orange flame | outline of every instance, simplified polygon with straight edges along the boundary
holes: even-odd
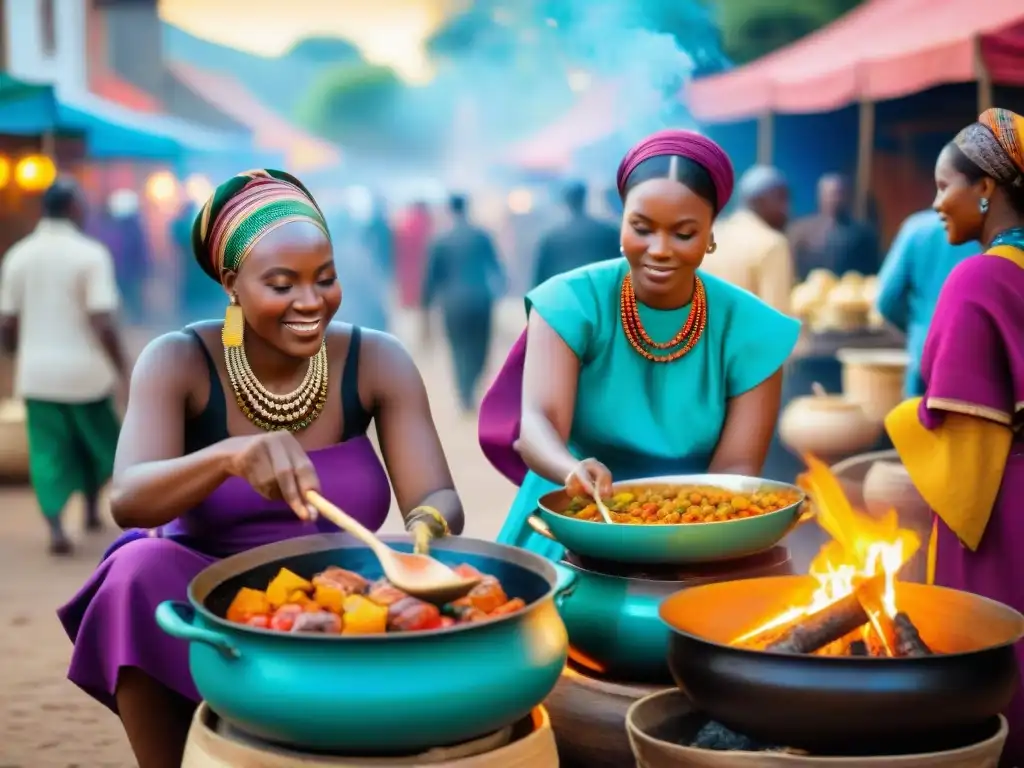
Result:
[[[877,519],[853,508],[839,481],[826,464],[808,454],[804,459],[809,470],[799,478],[799,484],[809,495],[814,506],[818,523],[833,538],[823,546],[810,565],[809,572],[819,583],[807,604],[790,608],[734,641],[739,643],[817,612],[832,603],[853,593],[856,585],[866,579],[884,574],[883,608],[890,617],[896,615],[895,582],[900,568],[915,555],[921,544],[916,532],[899,528],[896,510],[892,509]]]

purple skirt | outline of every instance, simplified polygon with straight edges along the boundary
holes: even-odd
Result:
[[[165,600],[185,600],[191,580],[216,560],[173,539],[149,535],[145,532],[128,531],[114,543],[93,575],[75,597],[58,611],[58,616],[74,647],[68,678],[90,695],[117,713],[115,694],[121,667],[136,667],[175,692],[198,703],[200,699],[189,672],[188,644],[165,633],[157,625],[154,618],[156,607]]]

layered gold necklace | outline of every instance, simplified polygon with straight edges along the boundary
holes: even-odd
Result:
[[[317,354],[310,359],[308,369],[302,382],[294,391],[281,395],[271,392],[260,382],[250,367],[243,344],[224,346],[226,369],[238,406],[250,421],[261,429],[269,431],[286,429],[295,432],[305,429],[317,418],[323,409],[328,393],[328,370],[326,345],[323,341]]]

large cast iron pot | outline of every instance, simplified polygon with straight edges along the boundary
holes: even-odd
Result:
[[[382,574],[373,553],[343,533],[298,538],[260,547],[221,561],[205,569],[190,583],[188,603],[168,601],[158,607],[156,621],[169,634],[190,642],[190,670],[199,693],[219,716],[243,731],[269,741],[308,750],[354,755],[416,753],[433,747],[464,742],[505,727],[527,716],[554,688],[567,658],[567,634],[554,602],[571,588],[576,574],[525,551],[478,540],[454,538],[433,545],[432,555],[449,564],[467,563],[499,579],[510,596],[522,597],[529,604],[521,612],[486,622],[433,631],[372,636],[351,636],[279,633],[230,623],[223,617],[232,598],[241,587],[264,588],[281,566],[307,578],[333,564],[374,579]],[[399,550],[412,551],[407,537],[382,537]]]
[[[561,601],[559,610],[570,636],[569,656],[578,667],[595,673],[604,678],[635,683],[662,683],[670,685],[672,681],[667,662],[670,631],[658,613],[663,599],[681,590],[719,581],[792,573],[789,551],[781,544],[766,552],[739,560],[686,567],[638,567],[593,560],[568,553],[561,565],[575,571],[576,579],[572,592]]]
[[[800,516],[806,494],[800,489],[789,484],[738,475],[703,474],[659,477],[624,481],[612,485],[615,493],[636,489],[665,488],[684,486],[712,486],[740,493],[779,490],[798,494],[799,500],[790,506],[759,516],[715,523],[654,525],[611,524],[578,519],[562,514],[573,500],[563,489],[546,494],[538,500],[538,515],[528,519],[529,524],[538,533],[559,542],[568,550],[579,555],[615,562],[637,564],[689,564],[731,560],[762,552],[774,546],[800,522],[810,518],[810,513]]]
[[[668,663],[675,681],[697,708],[732,729],[766,743],[804,749],[816,754],[844,754],[861,748],[873,754],[896,754],[936,749],[936,741],[954,740],[991,720],[1008,706],[1019,681],[1014,645],[1024,634],[1024,616],[1011,608],[976,595],[944,588],[907,583],[897,584],[897,605],[915,622],[923,639],[941,654],[916,658],[834,657],[772,653],[729,646],[730,641],[757,627],[789,606],[805,604],[818,583],[810,576],[785,576],[713,584],[676,593],[661,604],[661,616],[672,630]]]

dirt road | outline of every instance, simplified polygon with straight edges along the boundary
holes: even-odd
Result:
[[[79,546],[73,559],[55,560],[45,554],[45,531],[28,488],[0,488],[0,743],[0,768],[132,768],[135,764],[116,718],[65,679],[70,645],[53,612],[79,588],[113,536],[113,532],[88,538],[81,534],[81,511],[76,505],[68,514],[69,527]],[[514,494],[514,489],[491,469],[477,447],[475,422],[455,412],[446,350],[440,342],[424,350],[406,321],[397,330],[412,348],[421,347],[416,356],[428,385],[435,418],[468,514],[467,535],[493,539]],[[518,321],[515,308],[509,310],[493,354],[496,363],[514,335]],[[384,530],[401,531],[399,516],[393,513]]]

